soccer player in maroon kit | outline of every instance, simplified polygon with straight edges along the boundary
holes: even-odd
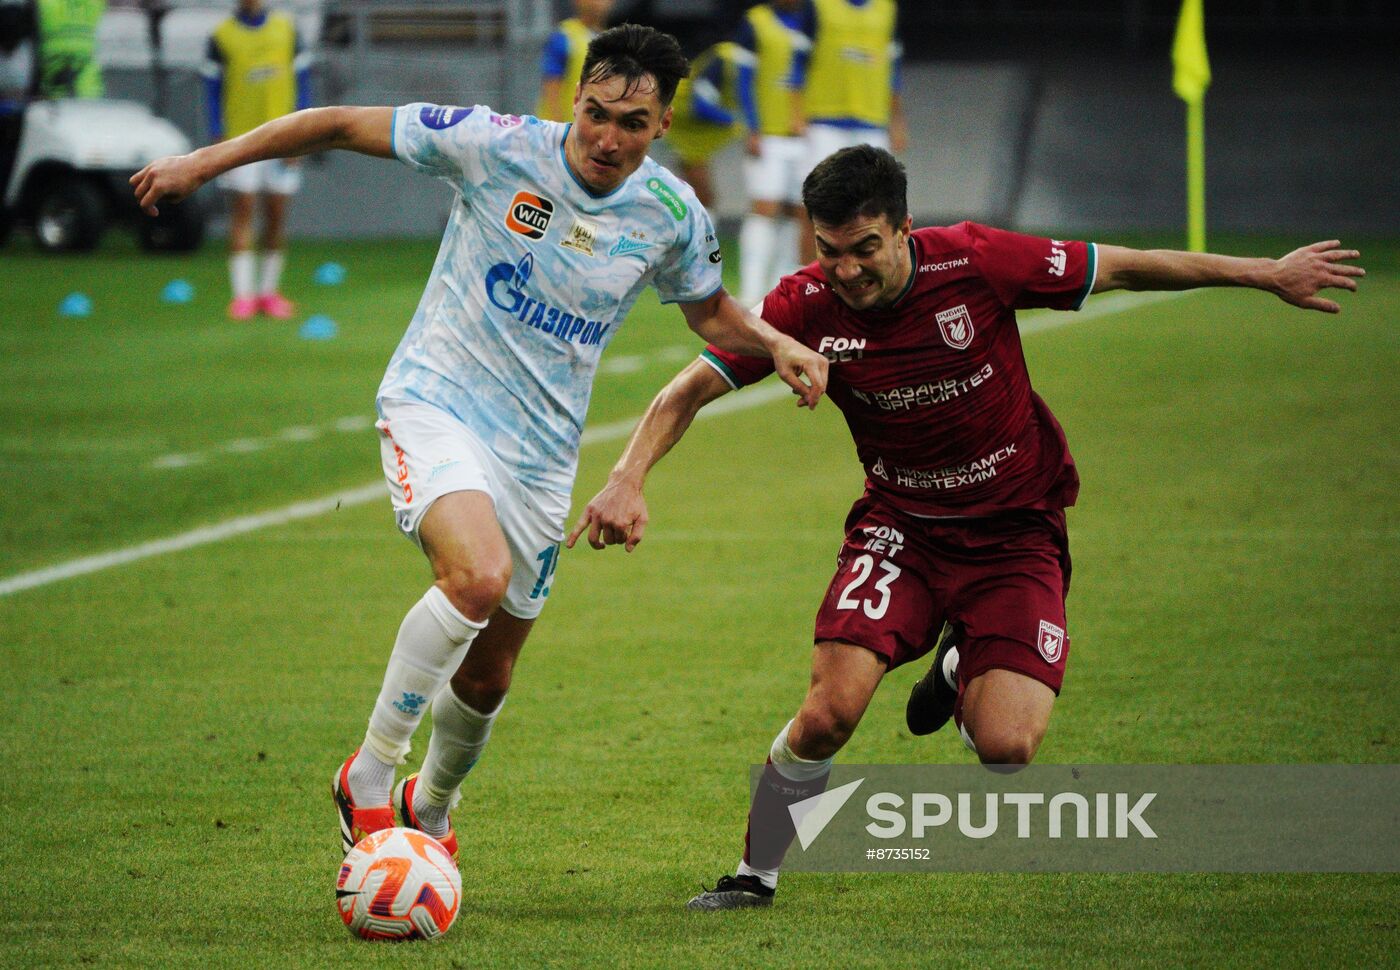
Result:
[[[811,684],[798,713],[775,737],[750,813],[744,856],[737,873],[688,903],[693,910],[770,905],[782,857],[795,834],[785,808],[824,789],[834,754],[848,741],[885,672],[934,651],[934,665],[912,691],[905,718],[914,734],[929,734],[952,718],[983,764],[1027,765],[1038,749],[1063,679],[1070,644],[1064,616],[1071,568],[1064,511],[1077,497],[1079,479],[1060,425],[1031,387],[1014,315],[1017,308],[1079,309],[1090,294],[1113,290],[1178,290],[1207,286],[1243,286],[1266,290],[1299,307],[1336,313],[1339,305],[1316,294],[1327,286],[1354,290],[1364,271],[1343,261],[1360,256],[1332,241],[1306,246],[1276,260],[1125,248],[1027,236],[971,223],[912,230],[903,167],[882,149],[860,146],[839,151],[818,164],[803,185],[804,203],[816,228],[818,262],[782,280],[763,302],[762,318],[832,360],[828,394],[845,416],[868,480],[848,517],[838,567],[817,615]],[[640,543],[648,517],[642,491],[646,473],[677,442],[703,405],[772,373],[772,362],[708,348],[654,399],[601,492],[588,504],[567,539],[571,547],[585,529],[594,548]]]

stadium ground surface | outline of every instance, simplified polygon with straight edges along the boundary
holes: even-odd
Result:
[[[0,596],[3,680],[0,966],[254,967],[1223,965],[1377,966],[1397,963],[1396,875],[788,875],[772,911],[695,916],[680,908],[701,883],[732,869],[743,833],[748,769],[803,696],[812,622],[861,475],[839,415],[829,403],[810,416],[777,399],[702,422],[651,477],[651,531],[637,554],[568,552],[496,733],[455,817],[463,842],[463,913],[444,941],[405,949],[351,941],[333,910],[338,837],[327,790],[332,771],[359,737],[398,621],[430,579],[380,499]],[[1370,276],[1340,317],[1304,314],[1259,293],[1218,290],[1101,314],[1025,338],[1035,384],[1065,424],[1085,484],[1071,523],[1075,571],[1069,606],[1074,657],[1040,761],[1067,763],[1396,762],[1400,456],[1396,435],[1400,245],[1361,244]],[[294,324],[226,322],[223,258],[215,247],[190,260],[148,259],[117,239],[89,258],[39,258],[21,241],[0,250],[0,451],[10,484],[0,497],[0,580],[364,486],[378,476],[372,393],[420,292],[433,242],[298,244],[286,288],[305,310],[337,321],[336,340],[302,341]],[[638,416],[657,387],[698,349],[675,311],[646,300],[609,348],[589,423],[602,429]],[[921,669],[895,671],[842,757],[848,762],[968,762],[952,733],[914,740],[901,729],[904,694]],[[575,507],[599,487],[621,444],[616,438],[585,447]],[[350,271],[342,287],[313,287],[311,270],[332,258]],[[160,304],[161,287],[180,276],[197,288],[191,305]],[[91,317],[59,318],[55,307],[72,290],[92,297]],[[1227,251],[1283,251],[1282,241],[1223,240]]]

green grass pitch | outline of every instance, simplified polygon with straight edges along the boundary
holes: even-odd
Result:
[[[455,821],[464,843],[465,904],[446,939],[410,949],[352,941],[333,910],[339,838],[327,789],[333,770],[360,737],[398,621],[430,580],[421,556],[395,532],[386,499],[1,597],[0,966],[37,967],[971,966],[1395,966],[1399,879],[1393,875],[788,875],[772,911],[693,915],[682,902],[737,861],[747,805],[747,773],[804,693],[812,622],[860,476],[845,427],[829,402],[811,416],[782,401],[701,422],[651,477],[651,531],[637,554],[567,552],[487,755],[469,780]],[[1400,246],[1362,245],[1370,275],[1339,317],[1302,313],[1257,292],[1219,291],[1191,295],[1026,336],[1034,383],[1065,425],[1085,483],[1070,523],[1076,570],[1068,608],[1075,656],[1039,760],[1050,763],[1396,762],[1400,456],[1395,425],[1400,409]],[[146,258],[120,240],[88,258],[41,258],[18,240],[0,251],[0,462],[0,579],[377,481],[372,395],[432,264],[433,242],[297,244],[289,261],[289,295],[340,325],[334,341],[302,341],[295,323],[228,323],[223,258],[216,246],[189,260]],[[595,427],[637,416],[660,384],[699,349],[676,311],[646,300],[609,348],[589,419]],[[851,762],[968,762],[951,731],[916,741],[902,733],[902,703],[918,668],[893,673],[842,758]],[[585,447],[574,507],[599,488],[622,442]],[[344,286],[314,287],[310,272],[328,258],[349,268]],[[160,288],[180,276],[197,288],[192,305],[162,305]],[[92,297],[91,317],[59,318],[57,303],[75,289]],[[1280,240],[1226,240],[1231,251],[1283,251]]]

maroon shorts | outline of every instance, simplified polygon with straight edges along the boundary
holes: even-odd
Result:
[[[886,658],[890,670],[930,652],[945,621],[961,624],[966,634],[959,658],[960,689],[980,674],[997,667],[1022,673],[1060,692],[1070,643],[1065,631],[1065,599],[1069,587],[1071,567],[1064,511],[1030,511],[967,519],[923,519],[900,512],[869,493],[856,502],[849,514],[836,572],[817,615],[814,639],[841,641],[863,646]]]

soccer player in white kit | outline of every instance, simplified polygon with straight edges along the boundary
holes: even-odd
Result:
[[[400,820],[439,839],[456,856],[458,842],[448,819],[462,782],[480,755],[507,693],[516,659],[550,589],[576,467],[581,430],[599,357],[644,286],[654,286],[663,301],[678,303],[687,323],[703,339],[734,352],[769,357],[806,406],[814,407],[826,387],[826,360],[744,310],[721,286],[719,249],[711,219],[684,183],[647,157],[647,148],[670,126],[670,99],[688,67],[674,38],[648,28],[625,24],[595,37],[583,66],[571,125],[495,113],[488,107],[323,108],[297,112],[228,142],[154,162],[131,178],[139,201],[152,214],[160,201],[178,201],[221,172],[252,161],[340,147],[400,161],[452,184],[460,193],[423,297],[382,381],[377,399],[383,463],[399,528],[424,550],[437,580],[403,619],[362,746],[345,761],[332,782],[344,848]],[[427,707],[433,709],[433,730],[422,770],[393,786],[394,774]]]

